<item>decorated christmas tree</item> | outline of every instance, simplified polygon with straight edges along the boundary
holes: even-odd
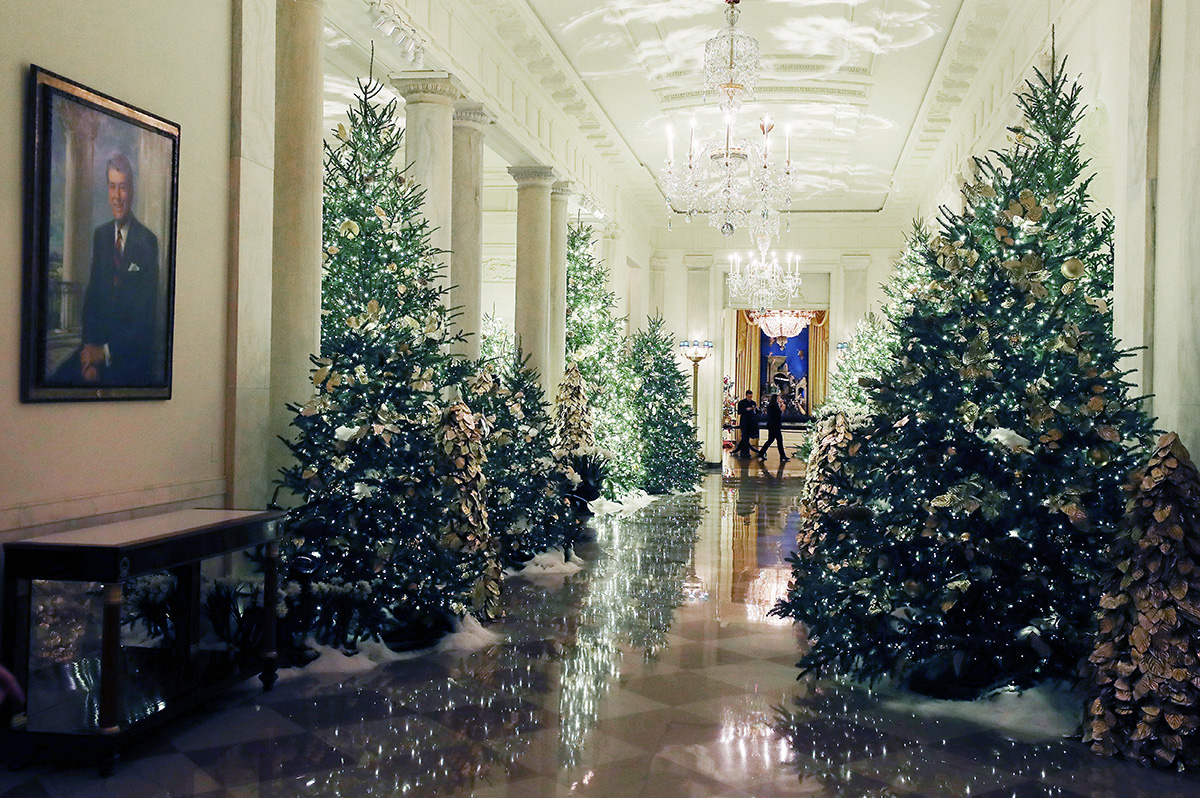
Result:
[[[856,425],[862,425],[841,412],[822,415],[813,426],[814,444],[807,460],[800,505],[800,524],[797,534],[797,550],[800,557],[814,557],[821,546],[827,519],[841,520],[845,513],[858,511],[847,506],[847,502],[854,494],[850,489],[860,462],[856,457],[863,443],[855,438]]]
[[[839,413],[851,415],[866,415],[872,411],[869,394],[868,383],[877,381],[887,363],[894,354],[896,343],[892,328],[886,318],[869,312],[859,323],[846,348],[839,353],[837,367],[829,375],[826,399],[819,412],[824,415]]]
[[[1039,72],[1018,97],[1027,124],[1012,130],[1008,149],[977,161],[978,180],[964,190],[966,209],[961,215],[942,209],[939,232],[922,251],[931,279],[893,322],[897,354],[867,398],[879,409],[861,447],[862,465],[845,498],[855,510],[817,517],[819,545],[812,557],[794,558],[795,588],[779,610],[808,624],[814,647],[801,663],[807,669],[844,671],[868,680],[891,674],[919,690],[966,697],[998,685],[1027,686],[1046,677],[1073,677],[1089,650],[1102,553],[1122,514],[1121,484],[1137,463],[1150,425],[1129,394],[1112,329],[1112,219],[1092,211],[1076,127],[1082,113],[1078,85],[1069,85],[1061,63],[1047,76]]]
[[[898,342],[893,320],[904,317],[910,310],[912,301],[928,282],[928,268],[924,256],[929,234],[921,225],[915,225],[906,247],[894,264],[894,270],[883,287],[889,299],[879,314],[869,313],[858,325],[846,348],[840,351],[835,368],[830,373],[825,401],[815,413],[817,420],[843,414],[849,429],[856,429],[872,414],[878,411],[871,398],[887,365],[894,359]],[[805,469],[805,492],[812,495],[820,490],[815,482],[836,471],[835,463],[840,449],[827,447],[820,455],[823,467]],[[795,451],[797,456],[809,462],[820,446],[818,426],[813,424]]]
[[[700,479],[703,459],[689,400],[688,377],[680,370],[673,338],[664,330],[664,321],[660,316],[651,319],[647,328],[631,336],[629,358],[631,370],[637,377],[634,405],[636,409],[637,433],[642,441],[641,456],[642,488],[652,494],[689,491],[696,489]]]
[[[429,226],[420,213],[421,194],[393,164],[402,143],[395,102],[375,103],[382,86],[365,80],[346,124],[338,125],[335,142],[326,144],[321,353],[314,359],[313,398],[295,410],[294,465],[282,471],[282,485],[301,501],[292,513],[283,552],[290,562],[313,570],[314,596],[330,598],[322,628],[351,638],[322,641],[341,645],[360,636],[381,636],[397,645],[422,645],[450,627],[454,617],[473,611],[486,614],[494,598],[496,558],[484,517],[474,496],[478,491],[478,427],[464,407],[444,408],[443,397],[460,385],[470,366],[447,353],[456,337],[447,329],[444,291],[435,281],[438,268],[429,241]],[[468,446],[450,461],[446,454]]]
[[[515,346],[513,336],[502,320],[490,314],[484,314],[481,325],[480,358],[486,362],[506,363],[512,356]]]
[[[584,529],[567,500],[573,486],[566,477],[566,466],[554,457],[554,429],[538,376],[520,352],[511,352],[505,361],[484,366],[469,383],[474,397],[471,401],[486,415],[492,428],[487,461],[484,467],[489,516],[494,533],[499,537],[506,564],[517,565],[535,554],[554,548],[569,550]]]
[[[1176,434],[1164,435],[1145,469],[1134,476],[1126,523],[1111,550],[1112,566],[1103,584],[1099,633],[1091,656],[1092,696],[1084,731],[1095,752],[1111,756],[1118,754],[1150,766],[1200,768],[1200,517],[1200,475]]]
[[[594,420],[595,444],[611,453],[605,488],[606,494],[613,498],[641,487],[643,480],[641,470],[641,440],[635,431],[635,401],[633,393],[635,378],[626,358],[623,320],[615,316],[616,298],[607,288],[609,269],[594,256],[593,229],[588,225],[576,224],[570,226],[568,234],[566,358],[578,366]]]

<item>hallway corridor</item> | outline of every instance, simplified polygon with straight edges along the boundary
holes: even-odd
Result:
[[[466,656],[446,653],[392,663],[358,674],[300,673],[285,678],[272,694],[259,695],[250,682],[210,711],[181,719],[132,750],[107,781],[90,769],[0,772],[0,794],[3,798],[197,796],[473,796],[535,798],[578,796],[667,798],[721,796],[984,796],[995,797],[1200,796],[1200,781],[1099,759],[1074,742],[1017,743],[961,720],[918,719],[878,695],[825,683],[796,682],[800,642],[793,627],[767,614],[787,585],[800,486],[799,469],[780,470],[735,460],[722,476],[710,475],[701,493],[660,499],[628,517],[597,519],[597,540],[579,552],[590,565],[576,576],[511,580],[499,629],[506,642]]]

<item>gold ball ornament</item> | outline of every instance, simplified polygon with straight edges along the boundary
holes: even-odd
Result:
[[[1108,450],[1104,447],[1097,446],[1090,449],[1088,455],[1090,460],[1097,466],[1103,466],[1109,462],[1111,458]]]
[[[1069,279],[1076,280],[1083,276],[1085,269],[1084,263],[1079,258],[1070,258],[1063,263],[1061,267],[1062,274]]]

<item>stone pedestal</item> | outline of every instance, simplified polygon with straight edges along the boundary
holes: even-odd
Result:
[[[458,310],[457,326],[468,337],[462,353],[473,359],[479,357],[482,315],[481,311],[483,195],[483,135],[489,118],[480,105],[473,103],[459,103],[453,117],[453,185],[451,239],[451,275],[452,287],[450,305]]]
[[[554,181],[553,168],[540,166],[509,167],[509,172],[518,185],[516,258],[515,315],[514,330],[517,343],[529,358],[529,363],[541,376],[543,388],[547,385],[550,368],[547,358],[549,338],[547,328],[551,262],[550,232],[551,228],[551,187]],[[554,395],[547,392],[547,399],[553,401]]]
[[[431,225],[431,246],[446,253],[452,249],[453,122],[455,101],[461,99],[464,94],[458,82],[445,72],[419,71],[401,73],[390,77],[392,85],[405,101],[405,163],[408,168],[406,175],[425,192],[422,212]],[[447,267],[451,259],[448,253],[439,257],[443,267],[438,280],[442,287],[449,288],[452,282]]]

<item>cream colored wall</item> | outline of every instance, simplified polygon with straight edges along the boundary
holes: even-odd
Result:
[[[0,126],[0,232],[0,316],[8,328],[0,338],[0,539],[7,530],[111,514],[116,517],[181,503],[212,506],[224,503],[224,435],[230,113],[231,3],[214,0],[124,0],[119,4],[41,0],[6,4],[0,29],[0,106],[6,110],[6,123]],[[23,156],[27,76],[31,62],[181,124],[173,379],[173,399],[162,401],[21,404],[18,400],[23,204]]]

